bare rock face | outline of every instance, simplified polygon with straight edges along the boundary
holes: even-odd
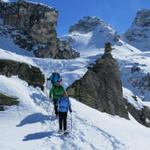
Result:
[[[150,41],[150,10],[146,9],[138,11],[136,16],[132,24],[131,28],[129,28],[127,32],[124,35],[124,40],[130,44],[143,51],[149,51],[150,49],[150,43],[149,45]]]
[[[125,99],[124,99],[126,102],[127,109],[130,114],[141,124],[147,127],[150,127],[150,108],[147,108],[149,107],[142,105],[144,106],[140,109],[138,109],[135,107]],[[136,98],[137,97],[134,97],[135,101],[137,101]]]
[[[23,48],[25,48],[29,50],[34,50],[34,54],[38,57],[47,57],[58,58],[60,55],[59,41],[57,37],[57,34],[55,29],[57,24],[58,12],[58,11],[51,7],[49,7],[45,5],[29,2],[23,1],[25,0],[21,0],[17,2],[7,3],[0,3],[0,10],[1,8],[0,15],[4,21],[4,25],[8,25],[14,27],[18,30],[23,31],[23,34],[18,34],[14,36],[13,34],[13,37],[14,41]],[[68,53],[72,53],[72,48],[71,50],[70,48]],[[68,58],[72,58],[73,56],[72,55]]]
[[[80,56],[80,53],[76,52],[76,50],[71,47],[73,46],[71,46],[69,41],[64,39],[59,39],[59,48],[60,52],[58,58],[67,59],[68,58],[72,58],[70,57],[75,58]]]
[[[20,2],[10,4],[7,7],[4,14],[4,24],[14,26],[28,33],[32,38],[35,42],[38,42],[46,44],[52,39],[55,38],[56,40],[56,34],[55,30],[57,19],[58,13],[55,9],[41,5],[30,3],[24,1],[20,1]]]
[[[19,78],[26,81],[29,84],[27,85],[31,85],[35,87],[39,87],[43,90],[44,89],[43,85],[44,85],[45,80],[44,76],[40,70],[40,69],[33,66],[29,66],[28,64],[22,63],[17,62],[9,60],[0,60],[0,74],[2,75],[6,75],[4,76],[10,77],[14,75],[18,75],[18,79]]]
[[[122,86],[120,78],[120,75],[117,63],[115,61],[110,53],[105,53],[101,58],[97,60],[95,65],[87,71],[87,73],[79,80],[74,82],[67,90],[69,95],[76,98],[78,100],[90,106],[103,112],[105,112],[114,115],[118,115],[125,118],[128,118],[128,113],[126,109],[125,103],[123,99],[122,90]]]
[[[6,106],[18,105],[19,103],[19,101],[17,101],[17,98],[10,97],[1,93],[0,94],[0,111],[4,111]]]
[[[144,74],[144,76],[140,78],[137,78],[137,79],[133,77],[131,78],[130,79],[131,84],[138,89],[144,94],[146,91],[150,91],[150,73],[145,74],[147,75]]]

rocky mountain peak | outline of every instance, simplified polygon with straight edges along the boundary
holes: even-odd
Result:
[[[100,19],[99,19],[95,17],[86,16],[84,17],[77,22],[76,24],[71,26],[69,30],[69,33],[78,32],[82,33],[86,33],[94,31],[97,26],[107,26],[105,22]]]
[[[86,16],[81,19],[75,24],[70,27],[68,37],[67,37],[70,41],[73,47],[79,49],[91,47],[96,48],[102,48],[106,42],[111,42],[112,44],[118,41],[119,37],[116,31],[110,25],[106,23],[102,20],[96,17]]]
[[[131,28],[128,29],[126,33],[125,31],[124,38],[124,40],[128,43],[143,51],[149,51],[150,49],[150,43],[149,45],[150,41],[150,10],[144,9],[139,11],[138,11],[134,20],[132,24]]]
[[[150,27],[150,10],[144,9],[139,11],[138,11],[133,23],[133,26],[146,27]]]
[[[106,23],[102,20],[96,17],[86,16],[84,17],[78,21],[75,25],[72,25],[69,30],[69,33],[77,32],[82,33],[86,33],[94,31],[96,28],[101,28],[101,32],[103,30],[108,30],[113,33],[117,32],[110,26],[110,25]]]

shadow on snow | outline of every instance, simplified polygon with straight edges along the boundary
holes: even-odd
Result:
[[[23,141],[36,140],[43,138],[49,137],[53,135],[54,133],[54,131],[49,131],[51,132],[42,132],[30,134],[24,137]]]
[[[54,117],[53,119],[52,117],[47,115],[43,115],[42,113],[35,113],[33,114],[32,114],[26,117],[17,125],[15,126],[19,127],[29,124],[36,123],[41,122],[39,123],[44,123],[46,121],[53,121]]]

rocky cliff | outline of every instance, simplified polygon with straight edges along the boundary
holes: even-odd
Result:
[[[125,118],[128,118],[128,113],[126,109],[125,103],[123,99],[122,90],[122,86],[120,78],[120,75],[117,63],[110,53],[105,53],[102,57],[97,60],[95,65],[89,69],[85,75],[79,80],[74,82],[67,90],[70,96],[74,97],[78,100],[86,104],[103,112],[105,112],[114,115],[118,115]]]
[[[127,32],[124,35],[124,37],[125,41],[139,49],[143,51],[149,51],[150,49],[150,43],[149,45],[150,41],[150,10],[147,10],[146,9],[138,11],[134,20],[132,24],[131,28],[129,28]]]
[[[40,87],[43,91],[44,87],[43,87],[45,80],[44,75],[42,73],[39,68],[23,63],[13,61],[9,60],[0,60],[0,75],[4,75],[8,77],[14,76],[18,76],[18,78],[19,78],[26,81],[29,84],[27,85],[31,85],[35,87]]]
[[[49,7],[45,5],[35,3],[27,2],[23,0],[21,0],[17,2],[7,3],[0,2],[0,15],[3,20],[4,25],[8,25],[11,26],[20,31],[19,34],[13,34],[13,38],[15,42],[23,48],[25,48],[29,50],[33,50],[35,55],[38,57],[43,57],[62,58],[66,58],[66,54],[64,57],[62,51],[62,46],[60,49],[59,44],[60,40],[58,40],[55,27],[56,29],[58,15],[58,11],[51,7]],[[77,57],[79,56],[78,52],[76,55],[71,55],[72,53],[72,48],[71,46],[69,50],[64,47],[63,51],[64,50],[69,54],[67,58],[72,58]]]
[[[18,105],[19,104],[19,100],[18,102],[17,99],[18,98],[10,97],[1,93],[0,94],[0,111],[4,111],[6,106]]]

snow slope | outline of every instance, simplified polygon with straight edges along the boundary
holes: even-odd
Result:
[[[140,149],[148,150],[150,146],[149,142],[150,134],[150,130],[147,128],[139,124],[133,119],[130,121],[116,116],[112,116],[105,113],[100,112],[82,104],[71,98],[72,107],[73,111],[72,116],[72,122],[73,126],[72,131],[68,136],[62,136],[57,134],[58,126],[58,121],[52,115],[53,110],[52,105],[44,94],[39,89],[35,89],[31,87],[28,87],[26,83],[20,80],[15,77],[9,78],[3,77],[5,76],[0,76],[0,85],[4,85],[0,87],[0,91],[7,94],[18,97],[19,101],[21,102],[20,106],[14,106],[4,112],[0,112],[1,123],[0,124],[0,130],[1,134],[0,139],[1,150],[18,150],[20,149],[25,150],[29,149],[32,150],[65,149],[71,149],[75,150],[79,149],[96,150],[111,150],[116,149],[126,150],[124,149],[133,150],[142,150]],[[71,117],[69,113],[68,118],[69,118],[68,122],[70,123]]]
[[[149,141],[150,137],[150,130],[138,123],[130,116],[131,120],[127,120],[116,116],[112,116],[98,111],[82,104],[74,99],[70,98],[72,105],[73,112],[72,115],[72,132],[66,137],[58,134],[58,120],[54,117],[52,104],[47,97],[47,93],[43,93],[40,89],[36,89],[32,87],[28,87],[26,82],[14,77],[8,78],[4,76],[0,76],[0,92],[5,93],[8,95],[17,97],[20,102],[20,106],[13,106],[4,112],[0,112],[0,141],[1,149],[4,150],[24,150],[30,149],[31,150],[50,150],[71,149],[76,150],[80,149],[95,150],[118,150],[116,149],[125,150],[149,150],[150,145]],[[43,59],[20,56],[7,51],[0,50],[0,57],[10,59],[14,56],[17,61],[31,62],[39,66],[46,76],[49,76],[52,71],[56,68],[58,69],[63,77],[63,83],[67,88],[73,81],[82,77],[87,70],[87,66],[98,58],[101,54],[103,50],[98,49],[93,55],[92,49],[87,55],[82,50],[83,54],[81,58],[70,60],[65,60]],[[114,57],[118,59],[118,62],[122,62],[125,67],[134,62],[134,58],[137,62],[140,56],[144,54],[138,50],[133,48],[128,45],[124,45],[122,46],[114,46],[115,49],[113,53]],[[128,89],[124,89],[124,96],[133,103],[131,98],[133,93]],[[68,113],[68,127],[71,131],[71,115]],[[137,105],[138,107],[142,107],[143,103],[140,101]],[[144,66],[148,72],[148,67]],[[125,73],[129,73],[128,68]]]
[[[3,23],[2,19],[0,17],[0,48],[6,50],[10,51],[17,54],[28,56],[33,56],[33,52],[28,51],[22,48],[21,48],[14,43],[12,38],[11,35],[11,34],[15,35],[16,34],[20,34],[16,32],[18,31],[15,31],[12,27],[8,26],[4,26]]]
[[[21,62],[31,65],[36,66],[36,65],[32,59],[28,57],[16,54],[7,50],[1,49],[0,47],[0,59],[3,60],[10,60],[14,61]]]

